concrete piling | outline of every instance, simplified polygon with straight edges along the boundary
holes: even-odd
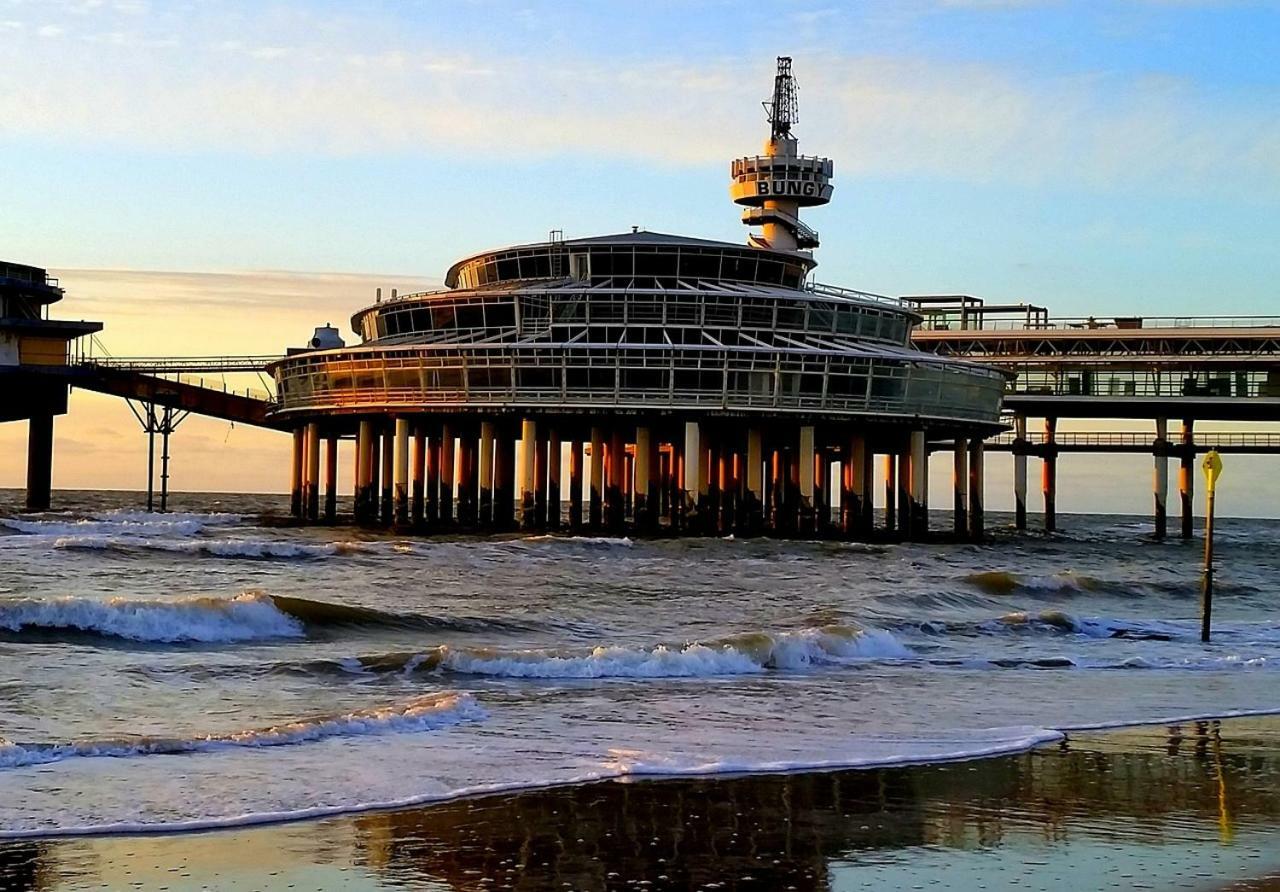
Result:
[[[954,442],[953,459],[953,531],[956,536],[968,535],[968,526],[969,442],[967,438],[957,437]]]
[[[1157,418],[1155,422],[1156,434],[1153,446],[1154,465],[1153,482],[1154,510],[1154,537],[1158,540],[1163,540],[1167,534],[1168,455],[1167,419]]]
[[[302,519],[304,511],[304,469],[306,445],[306,426],[299,426],[293,430],[291,477],[291,503],[290,512],[293,517]],[[31,492],[30,479],[31,471],[30,450],[29,444],[28,478],[28,492]]]
[[[1015,437],[1013,445],[1015,512],[1015,529],[1024,531],[1027,527],[1027,466],[1028,462],[1027,441],[1027,418],[1023,415],[1016,415],[1014,419],[1015,429]]]
[[[1193,537],[1194,529],[1194,468],[1195,458],[1194,421],[1186,418],[1182,424],[1179,475],[1179,490],[1181,509],[1181,539],[1188,540]]]
[[[401,417],[394,421],[394,456],[393,479],[393,524],[402,527],[408,525],[410,513],[409,498],[410,493],[409,482],[409,465],[411,433],[409,419]]]
[[[521,510],[521,527],[525,530],[537,530],[536,505],[536,481],[535,456],[538,450],[537,435],[537,423],[532,419],[524,419],[522,423],[521,436],[521,444],[522,448],[520,496]]]
[[[1057,473],[1056,418],[1044,418],[1044,451],[1042,461],[1042,491],[1044,502],[1044,531],[1051,533],[1056,531],[1056,483]]]
[[[326,440],[324,502],[324,518],[326,522],[331,524],[336,521],[337,509],[337,484],[339,445],[338,436],[328,436]]]

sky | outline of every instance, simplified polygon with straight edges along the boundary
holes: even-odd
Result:
[[[1280,3],[1213,0],[872,0],[868,2],[558,2],[215,2],[211,0],[0,0],[0,257],[50,267],[69,290],[58,314],[106,321],[102,342],[115,355],[277,352],[326,321],[342,326],[377,286],[409,288],[436,283],[452,260],[487,247],[542,239],[553,228],[569,237],[644,228],[738,241],[747,234],[727,196],[729,159],[759,151],[775,55],[792,54],[800,92],[800,149],[835,159],[834,201],[805,215],[821,236],[819,279],[881,293],[971,293],[993,301],[1046,303],[1056,315],[1280,313]],[[140,448],[127,409],[97,396],[76,393],[71,416],[60,421],[55,485],[136,486],[126,452]],[[285,452],[271,435],[193,419],[181,434],[207,488],[234,488],[227,456],[243,441],[245,463]],[[0,486],[22,479],[21,424],[0,426]],[[120,454],[102,455],[94,430],[121,437]],[[175,486],[199,483],[175,468]]]

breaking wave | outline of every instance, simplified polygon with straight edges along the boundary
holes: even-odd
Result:
[[[141,538],[157,536],[166,537],[188,537],[197,535],[208,528],[239,524],[245,517],[239,514],[207,513],[161,513],[119,510],[92,513],[86,517],[69,517],[65,515],[48,515],[31,518],[0,517],[0,526],[20,534],[52,536],[118,536]]]
[[[1024,574],[1000,570],[992,570],[973,573],[963,577],[963,582],[987,595],[998,596],[1020,595],[1043,596],[1071,596],[1085,594],[1101,594],[1134,597],[1150,595],[1162,595],[1185,598],[1198,597],[1200,585],[1197,579],[1160,579],[1146,578],[1141,580],[1109,579],[1068,571],[1049,574]],[[1221,581],[1216,587],[1221,593],[1246,595],[1258,593],[1259,589],[1250,585]]]
[[[304,543],[267,539],[171,539],[113,535],[71,535],[58,538],[54,543],[54,548],[69,549],[110,550],[128,553],[149,551],[256,560],[283,559],[316,559],[339,555],[369,553],[377,550],[377,544],[352,541],[320,543]]]
[[[529,629],[532,625],[513,620],[479,617],[441,617],[419,614],[396,614],[363,607],[338,604],[249,590],[233,597],[201,597],[173,600],[126,598],[96,599],[70,596],[58,598],[0,598],[0,630],[15,633],[36,633],[47,637],[69,632],[155,643],[233,643],[260,640],[303,637],[311,630],[354,628],[443,629],[468,632],[496,629]]]
[[[661,645],[645,648],[600,645],[586,651],[440,646],[421,651],[381,654],[337,662],[313,663],[310,667],[356,673],[429,672],[530,679],[679,678],[738,675],[866,661],[911,659],[916,655],[887,631],[843,626],[826,626],[771,634],[761,632],[675,646]]]
[[[0,525],[18,533],[33,535],[74,536],[104,535],[155,536],[194,536],[205,529],[205,524],[197,520],[158,519],[118,521],[90,520],[27,520],[12,518],[0,518]]]
[[[1108,583],[1098,578],[1068,571],[1049,575],[1026,575],[1005,571],[995,570],[974,573],[964,577],[965,582],[991,595],[1008,595],[1018,593],[1065,594],[1102,591],[1108,587]]]
[[[279,609],[269,595],[249,591],[231,598],[201,597],[178,600],[135,599],[122,597],[98,599],[71,596],[58,598],[11,598],[0,600],[0,630],[15,632],[37,631],[43,633],[74,632],[145,642],[166,643],[194,642],[207,643],[227,643],[276,638],[295,638],[304,636],[303,623]]]
[[[154,755],[171,755],[210,752],[229,748],[286,746],[332,738],[437,730],[465,722],[483,721],[488,714],[468,693],[426,695],[397,703],[342,714],[311,717],[268,727],[218,734],[201,735],[188,738],[126,737],[59,743],[16,743],[0,738],[0,768],[12,768],[51,763],[74,758],[112,757],[117,758]]]

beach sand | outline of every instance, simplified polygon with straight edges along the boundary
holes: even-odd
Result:
[[[760,890],[953,889],[1109,889],[1280,890],[1280,716],[1071,734],[1064,742],[1014,756],[940,765],[790,775],[681,779],[632,779],[238,831],[0,842],[0,887],[7,890],[152,889],[410,889],[449,890],[745,889]]]

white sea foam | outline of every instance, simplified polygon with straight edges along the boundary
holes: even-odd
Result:
[[[660,645],[649,648],[598,646],[587,652],[578,654],[540,650],[507,650],[441,647],[414,665],[456,673],[517,678],[677,678],[753,674],[772,669],[801,669],[813,666],[877,659],[909,659],[915,655],[888,631],[840,626],[826,626],[772,634],[751,633],[718,640],[674,646]]]
[[[860,769],[971,760],[1021,752],[1064,738],[1060,731],[1029,726],[971,731],[958,731],[913,737],[861,739],[854,737],[820,755],[782,760],[735,755],[708,759],[682,753],[609,747],[595,766],[508,779],[458,785],[448,788],[372,800],[356,798],[340,803],[163,821],[119,820],[88,824],[0,829],[0,839],[121,834],[144,832],[179,832],[250,826],[411,807],[506,792],[575,785],[630,777],[783,773],[807,770]]]
[[[134,599],[121,597],[106,599],[77,597],[0,599],[0,629],[16,632],[26,629],[73,630],[139,641],[163,643],[194,642],[208,643],[237,642],[262,639],[301,637],[304,633],[302,623],[277,608],[269,595],[250,591],[228,599],[204,597],[177,600]]]
[[[376,544],[351,541],[319,543],[306,543],[267,539],[233,538],[207,539],[172,539],[114,535],[70,535],[60,537],[53,542],[55,548],[70,549],[159,551],[173,553],[231,558],[260,559],[315,559],[339,555],[376,551]]]
[[[330,738],[437,730],[464,722],[479,721],[487,718],[487,712],[468,693],[449,693],[423,696],[400,702],[337,715],[312,717],[257,729],[182,738],[122,738],[54,743],[22,744],[0,739],[0,768],[12,768],[56,762],[74,758],[112,757],[116,758],[210,752],[235,747],[269,747],[299,744]]]
[[[1146,620],[1130,620],[1108,617],[1080,617],[1061,611],[1054,610],[1034,614],[1022,611],[1005,614],[996,621],[985,626],[986,631],[999,631],[1009,628],[1038,628],[1073,633],[1092,638],[1117,638],[1171,640],[1188,639],[1198,635],[1198,628],[1192,629],[1190,625]]]
[[[1060,731],[1027,726],[1023,727],[950,732],[928,737],[895,739],[887,749],[883,746],[872,747],[870,752],[849,752],[828,757],[786,760],[702,759],[695,756],[615,748],[610,750],[608,767],[620,775],[674,776],[777,773],[820,770],[887,767],[901,765],[969,760],[1026,751],[1040,745],[1061,740],[1065,735]]]
[[[168,512],[162,513],[122,509],[94,513],[90,516],[96,520],[117,523],[167,521],[180,522],[195,522],[206,526],[219,525],[230,525],[239,523],[246,519],[246,515],[235,513],[213,512],[206,513],[198,512]]]
[[[101,520],[27,520],[12,518],[0,518],[0,525],[16,532],[33,535],[73,536],[100,535],[152,536],[192,536],[204,530],[206,523],[192,519],[177,520],[173,519],[159,519],[164,516],[152,516],[156,519],[111,521]]]
[[[589,546],[630,548],[634,546],[633,540],[629,537],[583,536],[569,536],[549,534],[527,536],[515,541],[526,542],[555,542]]]

